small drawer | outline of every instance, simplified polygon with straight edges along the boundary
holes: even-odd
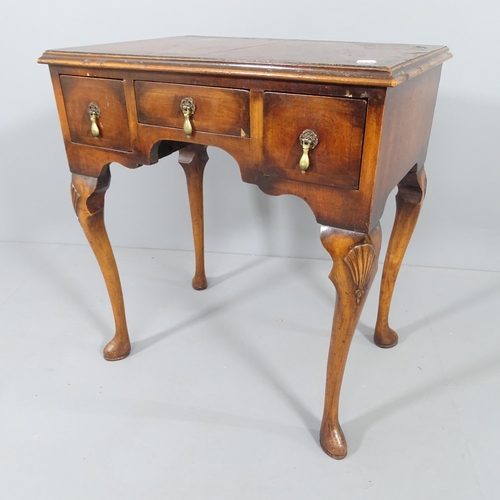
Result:
[[[125,100],[124,85],[122,80],[62,75],[60,79],[71,138],[72,142],[98,147],[127,151],[131,151],[131,140]],[[99,111],[99,115],[94,122],[98,129],[93,130],[99,135],[95,136],[91,132],[92,122],[89,111],[90,104],[96,105]]]
[[[179,129],[183,129],[184,117],[181,107],[181,101],[185,98],[190,98],[195,106],[195,110],[190,119],[194,136],[197,131],[231,136],[250,137],[249,91],[237,89],[230,89],[140,81],[135,81],[135,87],[138,119],[140,123]]]
[[[266,92],[264,96],[264,173],[270,176],[334,187],[356,190],[359,185],[363,139],[366,113],[366,101],[362,99],[355,99]],[[299,164],[304,151],[298,139],[305,130],[312,130],[317,136],[317,145],[308,152],[309,166],[303,174]]]

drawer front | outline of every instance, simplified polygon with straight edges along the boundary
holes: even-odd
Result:
[[[191,98],[195,105],[195,112],[190,118],[194,136],[197,131],[233,136],[250,137],[249,91],[236,89],[230,89],[140,81],[136,81],[135,85],[138,119],[140,123],[182,129],[184,122],[184,117],[180,105],[184,98]]]
[[[366,110],[366,100],[267,92],[264,97],[264,173],[271,176],[353,190],[358,189],[359,182]],[[303,174],[299,164],[304,150],[298,140],[304,130],[312,130],[318,138],[317,145],[309,151],[309,166]]]
[[[131,140],[127,114],[123,80],[120,80],[62,75],[60,79],[70,133],[72,142],[98,147],[127,151],[131,151]],[[99,135],[95,138],[91,131],[92,122],[90,118],[89,106],[92,102],[99,107],[99,116],[96,120],[96,124],[99,130]]]

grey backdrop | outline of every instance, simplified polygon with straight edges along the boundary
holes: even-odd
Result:
[[[187,34],[438,44],[447,44],[455,56],[444,67],[427,164],[429,183],[428,196],[405,263],[417,265],[500,271],[500,211],[497,196],[500,173],[497,151],[500,107],[498,51],[500,47],[500,5],[497,0],[422,0],[341,1],[256,0],[248,2],[194,0],[181,2],[150,0],[135,2],[87,0],[83,2],[21,0],[17,2],[2,2],[0,14],[0,35],[2,42],[2,72],[1,113],[2,179],[0,189],[0,239],[16,241],[86,243],[70,206],[69,175],[47,68],[34,62],[44,49]],[[212,160],[206,171],[206,247],[208,251],[327,258],[318,238],[318,227],[304,202],[289,196],[275,198],[264,195],[256,187],[241,183],[237,165],[228,154],[212,148],[209,152]],[[156,165],[129,171],[117,164],[112,167],[113,181],[107,195],[106,222],[114,246],[192,249],[188,206],[183,173],[175,158],[168,158]],[[394,212],[391,201],[382,220],[386,241]]]

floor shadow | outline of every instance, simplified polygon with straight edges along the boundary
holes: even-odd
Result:
[[[266,362],[265,357],[262,353],[257,353],[253,347],[240,336],[227,335],[226,342],[232,350],[254,370],[264,377],[268,383],[275,391],[294,411],[300,418],[319,447],[318,435],[320,426],[320,419],[312,412],[301,402],[299,397],[273,367],[271,361]],[[156,343],[193,325],[216,315],[224,322],[224,315],[220,314],[226,309],[235,307],[237,303],[247,299],[252,295],[261,291],[262,283],[259,282],[232,296],[231,301],[222,302],[206,311],[199,312],[193,315],[188,319],[164,331],[155,334],[145,339],[133,342],[132,347],[132,355],[137,354]],[[248,270],[263,263],[266,259],[259,259],[221,276],[221,280]],[[271,280],[274,284],[280,278],[287,278],[280,271],[278,276]],[[222,326],[217,329],[222,332]]]
[[[227,336],[226,342],[236,355],[260,375],[264,377],[266,381],[287,404],[299,417],[319,447],[319,431],[321,422],[317,416],[301,401],[299,396],[274,367],[272,360],[267,358],[263,352],[256,352],[255,348],[241,336]]]
[[[84,286],[80,286],[77,278],[81,277],[70,268],[66,270],[59,265],[59,258],[57,254],[50,258],[47,262],[43,269],[47,281],[54,283],[59,289],[64,291],[65,299],[78,306],[81,311],[90,311],[86,316],[86,320],[93,329],[100,334],[104,342],[101,347],[100,354],[103,347],[112,339],[114,332],[114,326],[111,305],[109,302],[109,315],[106,316],[94,306],[95,295],[90,294],[88,290]],[[87,254],[84,262],[93,265],[94,269],[88,272],[97,279],[97,286],[101,286],[101,292],[106,293],[105,284],[97,264],[90,248],[91,247],[78,247],[78,250],[83,249]],[[73,246],[65,246],[64,249],[70,252]],[[77,263],[81,264],[82,260],[78,260]]]
[[[88,399],[72,401],[74,409],[79,405],[78,411],[83,414],[105,412],[107,416],[112,412],[121,418],[125,415],[134,416],[143,420],[154,418],[162,422],[176,422],[217,425],[232,428],[254,430],[260,432],[265,432],[281,436],[303,445],[308,449],[310,448],[310,440],[308,434],[300,424],[296,425],[288,423],[244,415],[240,415],[217,409],[207,408],[200,405],[194,405],[176,404],[167,398],[160,401],[153,407],[149,405],[138,405],[128,397],[113,397],[113,406],[103,403],[102,397],[94,399],[93,404],[88,404]],[[55,406],[58,401],[54,401]]]
[[[152,335],[144,339],[133,342],[131,355],[135,355],[168,337],[181,331],[194,324],[204,321],[226,309],[231,307],[243,300],[248,299],[251,294],[258,293],[262,290],[262,283],[255,283],[254,285],[243,290],[239,290],[238,293],[233,294],[230,301],[220,302],[218,305],[212,306],[210,310],[206,310],[196,313],[189,318],[172,327]],[[233,275],[239,274],[257,266],[265,263],[266,259],[262,258],[227,273],[221,276],[218,284]],[[285,277],[280,274],[275,280]]]
[[[456,378],[467,378],[471,383],[476,378],[486,375],[489,372],[499,371],[500,367],[498,361],[500,353],[495,353],[490,356],[474,363],[452,372],[445,378],[439,381],[433,380],[412,391],[407,392],[388,403],[381,406],[347,422],[342,425],[345,434],[348,441],[351,454],[357,451],[361,445],[367,430],[377,422],[411,405],[420,400],[428,398],[446,389],[450,383],[449,381]]]
[[[22,287],[36,277],[46,284],[48,289],[52,286],[64,292],[65,299],[74,304],[82,311],[89,311],[96,310],[92,306],[91,296],[79,285],[78,274],[73,267],[65,269],[60,266],[60,254],[71,249],[72,247],[59,244],[34,243],[26,243],[18,242],[19,250],[16,255],[16,261],[11,264],[21,268],[27,273],[25,281],[18,285],[9,296],[4,299],[1,305],[6,302]],[[88,315],[89,324],[93,324],[93,328],[100,332],[109,331],[110,325],[102,315],[94,312]],[[27,249],[34,248],[37,250],[24,252],[21,247],[23,244]],[[107,335],[109,341],[112,335],[110,331]],[[92,249],[88,248],[89,257]]]
[[[407,325],[397,329],[400,344],[404,342],[410,335],[427,326],[448,317],[452,316],[458,312],[462,312],[463,310],[474,306],[486,299],[491,299],[491,297],[500,293],[500,283],[492,286],[488,287],[481,291],[463,297],[429,314],[426,314],[416,321]],[[357,328],[370,343],[374,344],[373,339],[374,327],[359,321]]]
[[[204,321],[229,307],[228,302],[211,308],[210,310],[204,311],[193,315],[189,318],[165,330],[156,333],[142,340],[137,340],[132,342],[132,348],[130,356],[138,355],[142,351],[149,348],[153,345],[197,323]]]
[[[207,279],[209,288],[210,287],[216,286],[225,281],[236,276],[244,273],[250,270],[260,266],[266,261],[264,257],[255,257],[252,261],[228,272],[218,276],[208,277]]]

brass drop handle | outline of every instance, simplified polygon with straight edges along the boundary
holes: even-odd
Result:
[[[300,134],[299,138],[299,142],[303,148],[303,152],[299,162],[299,166],[302,174],[305,174],[310,165],[309,151],[313,149],[317,146],[318,142],[318,137],[316,133],[312,130],[306,129]]]
[[[193,132],[193,128],[191,123],[190,118],[194,113],[196,109],[195,103],[191,97],[187,97],[182,99],[180,107],[184,116],[184,122],[183,129],[187,137],[189,138]]]
[[[93,137],[97,138],[100,134],[100,130],[98,124],[97,125],[97,120],[100,116],[100,110],[99,106],[95,103],[91,102],[88,107],[88,111],[91,122],[91,126],[90,130]]]

